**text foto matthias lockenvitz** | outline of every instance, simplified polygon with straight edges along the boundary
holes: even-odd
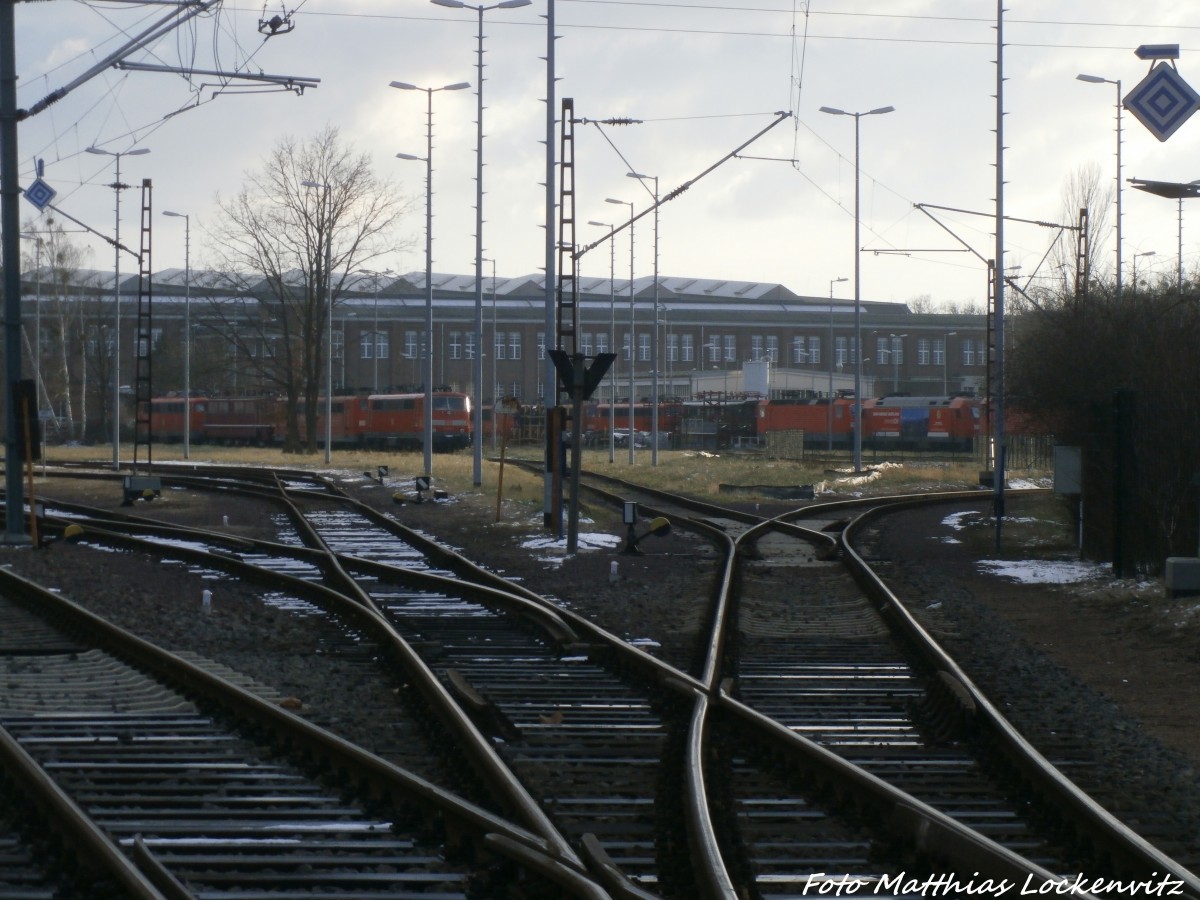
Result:
[[[1154,873],[1148,878],[1140,880],[1125,880],[1081,874],[1048,878],[1029,874],[1022,883],[1004,878],[983,878],[976,872],[965,878],[953,873],[914,877],[901,872],[894,875],[864,875],[811,873],[806,880],[801,894],[816,897],[882,896],[947,897],[969,896],[988,897],[1051,897],[1055,896],[1162,897],[1183,895],[1184,881],[1167,874]]]

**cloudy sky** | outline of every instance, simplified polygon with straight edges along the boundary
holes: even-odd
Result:
[[[657,176],[661,195],[708,172],[659,211],[659,271],[662,276],[777,282],[801,294],[828,296],[832,280],[854,275],[854,118],[820,113],[822,105],[857,112],[893,105],[895,112],[860,119],[863,299],[983,303],[986,268],[964,245],[993,256],[997,5],[969,0],[555,0],[557,100],[573,98],[576,119],[635,118],[627,128],[576,124],[575,204],[581,245],[605,234],[588,220],[617,223],[630,212],[606,197],[648,206],[651,194],[626,172]],[[122,182],[154,182],[153,269],[183,266],[183,222],[156,214],[165,208],[191,215],[193,267],[206,261],[205,232],[220,226],[215,199],[234,195],[285,134],[302,140],[331,124],[414,204],[396,236],[399,251],[378,264],[401,272],[424,271],[425,169],[394,154],[425,155],[426,94],[389,88],[391,80],[432,87],[468,80],[473,90],[434,94],[434,271],[474,272],[476,11],[435,6],[426,0],[267,0],[262,6],[226,2],[131,55],[130,61],[319,78],[303,95],[259,89],[214,96],[213,79],[109,68],[19,127],[20,178],[28,186],[40,157],[60,209],[107,235],[113,231],[113,158],[83,152],[92,145],[117,152],[148,147],[150,154],[122,158]],[[1126,95],[1150,70],[1133,52],[1142,44],[1180,44],[1179,73],[1200,91],[1200,11],[1167,0],[1048,0],[1010,6],[1005,15],[1006,212],[1015,219],[1062,224],[1067,181],[1091,167],[1109,187],[1116,183],[1116,85],[1080,83],[1079,72],[1121,82]],[[485,12],[485,253],[501,278],[533,274],[544,268],[544,156],[548,0]],[[17,3],[18,104],[24,109],[66,84],[167,13],[162,3]],[[1124,196],[1124,273],[1171,275],[1177,266],[1177,205],[1126,186]],[[1200,114],[1161,143],[1127,111],[1123,116],[1122,177],[1185,182],[1199,177]],[[1061,277],[1039,263],[1058,231],[1014,220],[1007,227],[1006,261],[1026,275]],[[648,215],[635,226],[635,276],[653,272],[653,224]],[[1200,258],[1200,228],[1184,203],[1183,258],[1190,270]],[[102,240],[80,233],[93,268],[111,268],[114,252]],[[608,276],[611,263],[607,243],[581,258],[583,274]],[[122,242],[136,233],[139,192],[123,193]],[[293,31],[264,40],[258,22],[289,16]],[[630,274],[628,235],[616,243],[616,276]],[[776,122],[778,112],[792,113],[728,161],[721,160]],[[21,216],[36,228],[36,208],[23,201]],[[837,297],[853,295],[849,281],[831,285]],[[1115,262],[1110,241],[1101,259]]]

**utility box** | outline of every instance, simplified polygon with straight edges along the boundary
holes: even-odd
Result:
[[[158,476],[142,475],[127,475],[123,481],[123,505],[130,505],[137,500],[149,500],[161,496],[161,481]]]
[[[1073,495],[1082,495],[1082,457],[1081,448],[1068,446],[1056,446],[1053,448],[1054,458],[1053,488],[1056,494]]]
[[[1200,595],[1200,558],[1192,557],[1170,557],[1166,559],[1165,574],[1165,586],[1169,597],[1193,596]]]

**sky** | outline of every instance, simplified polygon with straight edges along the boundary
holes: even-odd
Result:
[[[859,163],[860,291],[863,300],[983,305],[994,236],[997,5],[967,0],[554,0],[556,114],[563,97],[574,102],[574,126],[576,243],[590,245],[608,232],[588,221],[617,224],[652,205],[654,182],[626,177],[630,170],[658,178],[659,197],[694,182],[658,209],[659,276],[778,283],[801,295],[853,297],[856,159]],[[233,197],[284,136],[304,140],[330,125],[412,204],[395,234],[396,252],[371,263],[400,273],[425,271],[425,166],[395,154],[426,155],[426,93],[389,88],[391,80],[431,88],[466,81],[472,89],[433,93],[433,271],[468,275],[475,270],[477,12],[413,0],[268,0],[260,6],[222,3],[128,56],[132,62],[319,78],[301,94],[262,89],[216,93],[211,78],[107,68],[18,127],[21,187],[31,184],[39,158],[59,210],[111,238],[114,229],[114,157],[84,152],[87,147],[151,152],[121,158],[121,181],[153,180],[153,271],[184,266],[184,219],[161,217],[162,209],[189,215],[192,269],[203,268],[221,221],[217,199]],[[1010,3],[1004,15],[1005,262],[1020,279],[1062,277],[1042,260],[1060,231],[1043,223],[1064,224],[1068,181],[1091,169],[1108,189],[1117,185],[1117,100],[1150,72],[1134,50],[1144,44],[1180,44],[1179,74],[1200,91],[1200,9],[1167,0]],[[507,279],[544,270],[547,0],[485,12],[484,274]],[[16,4],[18,106],[29,109],[167,14],[160,4],[60,1]],[[1183,182],[1199,177],[1200,114],[1161,142],[1126,110],[1121,120],[1124,279],[1175,273],[1179,232],[1176,202],[1131,188],[1128,178]],[[583,276],[628,278],[631,269],[628,229],[579,257]],[[637,278],[654,274],[654,216],[646,215],[634,227],[633,273]],[[121,200],[122,243],[135,245],[141,194],[129,189]],[[112,246],[80,229],[88,268],[112,269]],[[1182,234],[1185,269],[1200,262],[1200,236],[1185,202]],[[822,106],[860,113],[892,105],[894,112],[860,117],[857,155],[854,117],[822,114]],[[258,24],[279,14],[295,27],[266,39]],[[38,210],[23,199],[22,224],[38,229]],[[1116,258],[1109,235],[1100,258],[1110,274]],[[591,124],[614,116],[640,120],[626,127]],[[1096,75],[1122,85],[1078,82],[1078,73]]]

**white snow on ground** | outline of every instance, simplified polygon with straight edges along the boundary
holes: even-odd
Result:
[[[540,557],[542,562],[561,563],[566,557],[567,538],[535,537],[522,542],[521,548],[545,554]],[[577,551],[582,552],[590,550],[609,550],[617,548],[625,540],[621,536],[604,533],[581,533],[577,534]]]
[[[977,564],[983,571],[1021,583],[1030,584],[1076,584],[1100,578],[1110,578],[1112,569],[1111,564],[1064,560],[980,560]]]

